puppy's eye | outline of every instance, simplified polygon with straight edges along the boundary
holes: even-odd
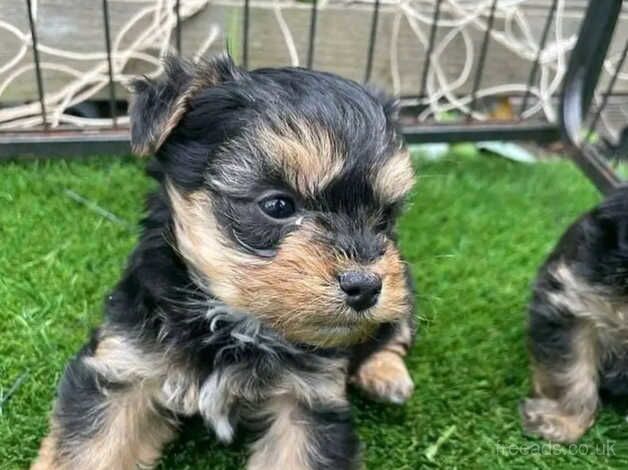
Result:
[[[393,224],[390,220],[382,220],[377,223],[375,230],[378,232],[388,232],[391,228]]]
[[[273,196],[263,200],[259,203],[261,210],[270,217],[276,219],[283,219],[293,216],[296,210],[294,201],[290,197],[284,196]]]
[[[375,228],[379,232],[389,232],[394,225],[395,219],[395,211],[394,207],[386,207],[381,213],[378,221]]]

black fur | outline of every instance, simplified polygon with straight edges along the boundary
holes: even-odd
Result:
[[[86,367],[82,360],[84,357],[93,355],[97,340],[98,333],[95,331],[90,342],[84,346],[75,358],[67,366],[58,390],[59,398],[57,402],[55,411],[57,419],[60,425],[62,442],[70,443],[74,446],[81,441],[89,439],[97,433],[107,412],[102,406],[105,398],[102,391],[103,387],[116,389],[123,386],[123,384],[112,384]],[[86,425],[85,416],[90,416],[90,424]],[[75,397],[78,393],[83,398],[77,401]],[[71,452],[71,448],[66,447],[64,451]]]
[[[309,427],[312,431],[313,447],[317,451],[308,456],[313,470],[335,470],[339,469],[348,470],[358,468],[359,442],[353,429],[350,411],[348,407],[344,408],[323,406],[305,411],[305,418],[309,423]]]

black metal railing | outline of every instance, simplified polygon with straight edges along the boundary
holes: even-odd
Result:
[[[108,74],[109,86],[109,104],[110,112],[113,124],[113,128],[117,128],[117,103],[115,91],[115,84],[114,80],[112,59],[111,52],[111,38],[108,0],[102,0],[102,6],[105,35],[105,44],[107,55]],[[180,50],[180,39],[179,28],[177,28],[177,46],[179,52]],[[180,23],[178,14],[179,0],[177,0],[176,8],[177,16],[177,24]]]
[[[37,33],[33,15],[33,8],[31,0],[27,0],[27,7],[29,27],[32,42],[33,56],[35,66],[37,87],[41,114],[44,128],[48,129],[47,113],[46,113],[44,88],[40,62]]]
[[[607,191],[621,182],[613,166],[606,159],[621,142],[603,146],[590,144],[591,139],[614,91],[615,84],[628,54],[628,41],[623,49],[615,71],[609,81],[598,106],[591,110],[591,103],[622,7],[622,0],[591,0],[581,27],[577,44],[572,52],[564,83],[564,93],[558,98],[560,110],[558,123],[523,119],[531,100],[533,85],[539,73],[542,55],[556,17],[558,0],[552,0],[542,29],[537,52],[529,70],[525,91],[521,96],[517,116],[510,121],[477,121],[474,116],[480,100],[478,95],[485,73],[485,64],[490,58],[490,50],[499,0],[493,0],[490,6],[476,67],[472,80],[470,98],[462,120],[447,124],[432,122],[404,121],[403,130],[408,143],[501,140],[526,140],[544,142],[557,141],[562,137],[575,161],[602,191]],[[33,15],[32,0],[25,0],[32,43],[33,59],[42,124],[40,130],[19,132],[9,131],[0,132],[0,158],[9,158],[19,155],[67,155],[92,153],[129,152],[127,130],[119,125],[119,102],[116,93],[112,47],[109,0],[102,0],[102,17],[107,61],[109,116],[112,120],[112,126],[89,132],[52,129],[47,115],[36,24]],[[404,116],[416,116],[424,107],[429,77],[440,19],[443,14],[443,0],[435,0],[431,14],[432,22],[419,76],[419,86],[414,105],[403,109]],[[382,5],[379,0],[373,0],[368,39],[365,43],[366,58],[363,78],[365,82],[372,78]],[[310,68],[315,65],[319,4],[317,0],[312,0],[309,12],[306,64]],[[248,69],[250,62],[250,31],[252,20],[250,0],[243,0],[241,64]],[[174,34],[174,48],[182,54],[182,27],[181,0],[176,0],[173,5],[176,22]]]
[[[491,6],[488,19],[488,25],[483,38],[478,61],[471,94],[471,100],[469,106],[469,110],[467,113],[467,120],[472,121],[472,115],[477,98],[477,93],[479,89],[484,72],[484,66],[490,41],[490,36],[493,29],[496,9],[498,0],[493,0]]]
[[[596,0],[590,2],[580,30],[577,43],[572,53],[564,82],[562,98],[560,104],[560,125],[564,142],[568,145],[570,154],[576,163],[603,193],[608,193],[621,183],[621,179],[608,160],[611,148],[603,148],[592,144],[590,138],[595,130],[598,120],[605,109],[619,73],[628,53],[628,41],[624,48],[618,64],[601,103],[594,112],[592,120],[587,129],[587,119],[591,114],[591,105],[605,59],[611,43],[622,7],[622,0]]]
[[[526,87],[526,91],[524,95],[520,109],[519,117],[521,118],[524,112],[526,111],[528,102],[531,94],[530,91],[537,75],[541,58],[541,55],[546,45],[550,30],[553,23],[556,11],[558,0],[553,0],[544,26],[538,50],[531,68]]]
[[[421,81],[419,96],[420,99],[425,99],[427,87],[427,82],[431,65],[437,30],[440,17],[442,1],[436,1],[433,12],[432,22],[423,67]]]

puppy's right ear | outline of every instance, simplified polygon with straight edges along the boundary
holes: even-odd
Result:
[[[227,81],[241,78],[244,72],[237,67],[228,55],[221,55],[211,60],[194,63],[183,60],[173,56],[167,56],[164,60],[164,73],[155,79],[146,77],[134,80],[131,84],[133,94],[130,106],[131,136],[131,146],[134,153],[142,156],[154,153],[164,142],[177,125],[187,110],[191,99],[201,90]]]

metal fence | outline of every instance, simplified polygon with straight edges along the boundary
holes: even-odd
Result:
[[[476,66],[472,79],[471,99],[465,116],[453,123],[421,122],[415,119],[421,110],[421,102],[426,95],[427,85],[443,2],[436,0],[433,5],[432,21],[424,57],[415,101],[420,104],[408,105],[402,109],[404,134],[409,143],[503,140],[550,142],[563,140],[574,160],[604,193],[620,183],[616,163],[622,155],[628,156],[628,131],[621,133],[619,141],[599,140],[592,144],[601,117],[614,93],[614,87],[628,53],[628,41],[624,45],[613,75],[601,95],[601,101],[591,106],[600,75],[622,8],[622,0],[590,0],[577,42],[572,52],[563,86],[563,93],[556,97],[559,109],[558,122],[524,119],[523,115],[532,100],[531,88],[539,72],[541,56],[554,20],[559,0],[552,0],[540,35],[538,51],[530,68],[525,92],[519,98],[518,116],[508,121],[479,121],[474,118],[474,110],[482,104],[478,92],[484,78],[486,61],[490,59],[491,38],[498,0],[492,0]],[[112,126],[86,131],[78,129],[50,129],[45,100],[45,84],[42,73],[38,42],[38,34],[33,14],[33,0],[26,0],[33,59],[42,124],[39,129],[24,131],[0,131],[0,158],[12,158],[23,155],[47,156],[129,152],[127,129],[118,122],[119,101],[116,92],[112,62],[110,14],[109,0],[102,0],[100,7],[104,29],[103,43],[107,54],[109,84],[108,89],[108,103]],[[366,54],[363,79],[366,83],[371,78],[378,36],[378,26],[382,4],[380,0],[374,0],[370,18],[370,32],[364,52]],[[315,59],[319,6],[319,0],[313,0],[310,6],[306,65],[311,68]],[[250,29],[252,20],[250,0],[243,0],[241,65],[247,69],[250,61]],[[175,45],[177,51],[182,52],[181,1],[177,0],[174,4],[176,18]]]
[[[593,143],[591,138],[596,131],[601,117],[607,106],[620,72],[628,54],[628,39],[624,46],[614,72],[604,91],[599,105],[592,107],[592,103],[602,67],[614,33],[622,7],[622,0],[605,0],[601,1],[591,1],[582,25],[577,43],[572,54],[563,87],[563,92],[560,103],[560,123],[563,139],[568,144],[571,156],[585,173],[603,193],[609,193],[623,181],[617,171],[621,159],[628,157],[628,119],[616,142],[608,141]]]

